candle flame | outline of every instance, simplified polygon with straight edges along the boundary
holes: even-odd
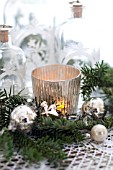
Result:
[[[66,105],[64,100],[62,98],[60,101],[59,99],[56,103],[56,110],[60,112],[61,112],[61,114],[65,115],[67,113],[66,109]]]
[[[65,106],[64,101],[58,101],[56,105],[58,111],[59,110],[60,111],[65,108]]]

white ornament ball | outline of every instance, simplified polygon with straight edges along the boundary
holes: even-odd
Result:
[[[105,126],[100,124],[97,124],[96,126],[95,124],[91,130],[91,137],[94,141],[98,142],[102,142],[107,138],[108,134],[108,132]]]

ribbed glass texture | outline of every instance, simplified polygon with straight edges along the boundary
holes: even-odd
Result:
[[[61,112],[64,116],[76,113],[78,104],[79,93],[80,91],[80,86],[81,74],[79,70],[79,69],[76,68],[71,66],[58,64],[54,64],[56,65],[48,65],[38,68],[34,69],[32,72],[32,82],[34,95],[36,99],[37,104],[40,105],[41,102],[46,100],[49,105],[53,103],[59,104],[64,103],[64,107],[61,110]]]

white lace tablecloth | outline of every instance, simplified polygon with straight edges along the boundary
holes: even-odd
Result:
[[[74,143],[75,144],[69,145],[65,145],[64,150],[67,154],[68,155],[67,159],[64,160],[60,166],[61,167],[55,168],[47,163],[47,161],[44,161],[39,164],[41,165],[28,165],[28,163],[23,160],[23,158],[15,153],[15,155],[11,160],[10,162],[7,162],[3,156],[1,154],[0,159],[0,170],[85,170],[113,170],[113,130],[111,130],[108,134],[108,136],[106,140],[102,143],[101,144],[97,144],[93,141],[90,139],[89,139],[82,144],[78,145]]]

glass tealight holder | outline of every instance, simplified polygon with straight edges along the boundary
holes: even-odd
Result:
[[[50,105],[54,103],[56,104],[57,108],[61,113],[64,116],[69,115],[76,114],[78,105],[78,101],[79,97],[80,89],[81,73],[79,69],[72,66],[59,64],[55,64],[51,65],[48,65],[37,68],[32,71],[32,83],[34,96],[38,105],[40,106],[41,102],[45,101]]]

